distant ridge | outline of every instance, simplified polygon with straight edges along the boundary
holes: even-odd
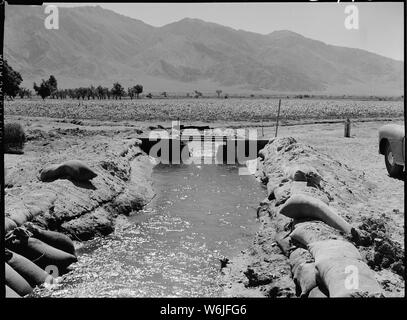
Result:
[[[220,89],[229,93],[304,93],[327,94],[393,95],[403,95],[404,63],[362,50],[335,46],[311,39],[289,30],[274,31],[266,35],[235,29],[197,19],[186,18],[161,27],[153,27],[139,20],[124,16],[98,6],[92,7],[59,8],[60,30],[47,30],[44,26],[45,11],[40,7],[7,6],[5,26],[5,57],[15,69],[22,73],[25,86],[31,88],[33,83],[54,74],[59,82],[59,86],[64,88],[99,84],[111,86],[115,80],[127,86],[139,83],[144,85],[145,91],[189,92],[195,89],[204,92]]]

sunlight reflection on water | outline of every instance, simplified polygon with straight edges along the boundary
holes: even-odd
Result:
[[[256,209],[265,192],[258,182],[251,176],[238,176],[238,167],[218,165],[159,165],[153,170],[154,188],[157,195],[144,210],[129,217],[129,223],[118,227],[114,233],[104,238],[97,238],[86,242],[78,251],[78,261],[73,267],[73,271],[67,274],[56,290],[40,292],[40,296],[66,297],[174,297],[179,296],[188,297],[219,296],[222,289],[219,284],[220,257],[226,256],[231,257],[248,246],[257,228],[256,221]]]

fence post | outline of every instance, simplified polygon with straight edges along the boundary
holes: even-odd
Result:
[[[281,99],[279,99],[278,111],[276,125],[275,137],[277,137],[278,131],[279,121],[280,111],[281,103]]]
[[[349,118],[347,118],[346,122],[345,120],[344,133],[344,137],[349,138],[351,133],[351,122]]]

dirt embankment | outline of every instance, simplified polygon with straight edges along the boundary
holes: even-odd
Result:
[[[225,296],[293,297],[313,295],[303,287],[314,288],[325,296],[342,286],[335,282],[343,271],[331,269],[344,264],[345,258],[360,266],[361,273],[366,277],[361,280],[368,294],[379,291],[385,296],[404,296],[404,246],[391,236],[395,222],[391,217],[381,212],[366,210],[370,199],[374,196],[371,185],[364,172],[351,168],[345,164],[309,146],[298,143],[294,138],[280,138],[271,141],[260,153],[257,176],[267,188],[268,198],[264,199],[258,209],[260,228],[251,247],[233,260],[223,269]],[[298,195],[304,195],[310,199],[315,199],[325,213],[337,213],[332,216],[346,227],[352,228],[350,232],[341,232],[324,222],[308,219],[302,220],[281,214]],[[338,263],[329,262],[329,259],[320,259],[328,252],[318,251],[313,243],[320,240],[323,247],[327,240],[333,240],[344,252],[343,257],[338,257]],[[312,270],[314,285],[310,285],[308,270]],[[291,214],[301,213],[301,206],[293,208]],[[301,268],[295,263],[302,259]]]
[[[6,182],[5,187],[5,199],[6,217],[25,217],[37,224],[48,229],[62,232],[70,235],[73,240],[86,240],[98,235],[106,235],[114,230],[115,218],[122,214],[127,215],[133,211],[139,210],[150,201],[153,196],[150,179],[152,168],[150,161],[140,148],[136,130],[120,131],[101,131],[89,130],[85,127],[77,126],[51,128],[48,122],[40,123],[36,121],[25,126],[28,142],[26,143],[24,155],[5,155]],[[98,176],[89,182],[77,182],[66,179],[59,179],[52,182],[41,182],[38,178],[38,174],[41,169],[51,164],[58,164],[71,159],[81,160],[94,170]]]

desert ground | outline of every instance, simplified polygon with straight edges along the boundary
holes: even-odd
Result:
[[[221,102],[224,106],[219,110],[217,101],[208,101],[214,106],[208,114],[204,101],[187,103],[188,114],[174,102],[159,101],[159,107],[150,101],[148,105],[138,101],[132,106],[129,101],[117,108],[118,102],[108,102],[105,110],[97,101],[85,102],[38,101],[21,102],[16,100],[5,104],[5,123],[17,122],[23,125],[27,138],[23,155],[5,154],[6,183],[6,195],[13,196],[36,189],[38,171],[46,164],[66,160],[74,156],[95,162],[104,160],[107,151],[112,159],[134,140],[160,125],[166,128],[172,127],[168,117],[181,120],[183,124],[209,125],[210,127],[255,128],[268,139],[274,138],[275,130],[274,121],[276,105],[274,100],[272,109],[268,108],[267,101],[250,102],[257,105],[254,112],[246,111],[244,101],[237,101],[238,109],[233,109],[233,101]],[[372,101],[354,102],[342,101],[310,103],[290,100],[291,108],[286,107],[282,113],[278,133],[278,137],[292,137],[302,144],[310,146],[322,154],[326,154],[343,166],[350,168],[353,175],[352,181],[346,181],[348,176],[343,177],[343,184],[359,190],[350,191],[363,193],[358,202],[349,204],[348,211],[353,215],[352,222],[359,223],[367,217],[384,222],[387,236],[404,250],[404,181],[388,177],[383,156],[378,154],[378,128],[387,123],[403,124],[403,102],[384,102]],[[404,279],[389,268],[378,267],[376,271],[380,283],[388,296],[404,296]],[[232,289],[242,296],[261,296],[264,288],[249,288],[242,286],[242,270],[246,267],[237,268],[225,279],[226,296]],[[142,187],[148,184],[147,174],[151,169],[140,156],[141,150],[133,150],[135,154],[129,161],[132,168],[139,167],[142,173],[135,170],[136,179]],[[141,200],[136,206],[142,207],[151,196],[149,188],[145,187],[135,191]],[[106,197],[101,196],[100,202],[106,202],[110,193],[120,194],[121,182],[113,181],[113,190],[107,191]],[[351,138],[344,138],[344,127],[343,122],[348,117],[352,118]],[[110,230],[112,222],[98,221],[99,232],[94,235],[102,235]],[[247,255],[236,259],[235,265],[248,264]],[[81,229],[76,225],[71,224],[64,229],[69,233]],[[70,188],[68,194],[82,198]],[[195,113],[194,106],[200,110]],[[60,191],[64,190],[62,185]]]

